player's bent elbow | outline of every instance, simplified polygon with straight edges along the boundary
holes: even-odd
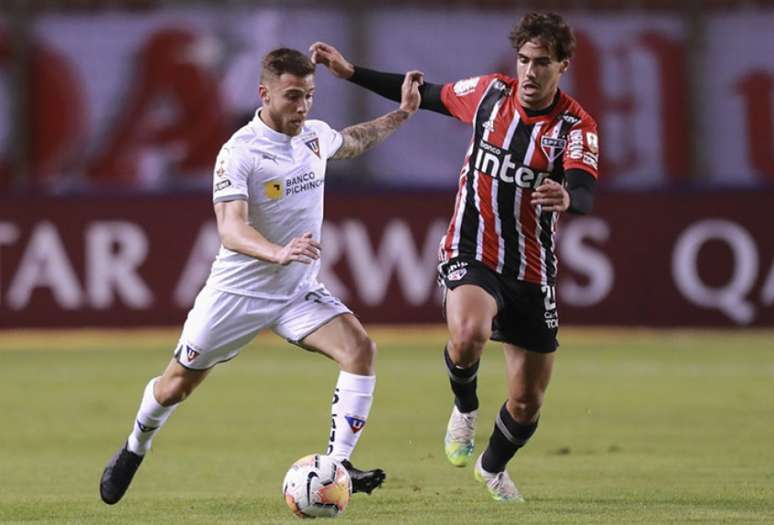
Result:
[[[234,251],[238,251],[239,242],[238,241],[238,237],[231,229],[225,228],[219,228],[219,233],[222,244],[224,248]]]

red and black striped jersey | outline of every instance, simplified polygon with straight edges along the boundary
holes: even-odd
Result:
[[[597,178],[598,156],[597,124],[574,99],[560,91],[557,99],[548,111],[530,115],[520,104],[517,97],[517,80],[496,73],[443,85],[441,93],[442,102],[453,116],[473,126],[474,132],[460,175],[454,213],[440,247],[440,256],[444,260],[459,256],[475,258],[499,273],[524,281],[544,285],[554,285],[557,271],[557,257],[555,251],[555,236],[559,213],[544,212],[530,204],[532,191],[547,177],[563,184],[565,170],[582,169]]]

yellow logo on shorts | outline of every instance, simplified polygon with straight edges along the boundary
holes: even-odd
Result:
[[[281,179],[277,179],[266,182],[264,186],[265,193],[268,198],[272,200],[277,200],[283,197],[284,189],[284,183]]]

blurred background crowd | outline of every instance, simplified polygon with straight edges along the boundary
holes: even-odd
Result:
[[[357,64],[394,72],[420,68],[430,82],[443,83],[495,71],[515,75],[515,61],[507,33],[526,11],[537,8],[559,11],[575,29],[578,49],[561,87],[578,99],[599,124],[601,155],[598,205],[594,217],[568,220],[562,228],[564,275],[558,291],[572,322],[593,323],[723,325],[774,324],[774,242],[768,226],[774,193],[774,5],[767,1],[557,0],[541,2],[437,0],[385,2],[333,1],[3,0],[0,15],[0,326],[178,322],[200,283],[216,246],[208,197],[215,155],[231,133],[250,119],[258,104],[257,87],[261,56],[280,45],[306,50],[315,40],[330,42]],[[435,246],[448,217],[470,130],[459,121],[423,111],[388,141],[357,160],[328,164],[327,277],[333,289],[376,322],[440,321],[433,281]],[[380,115],[395,104],[318,70],[314,116],[338,128]]]

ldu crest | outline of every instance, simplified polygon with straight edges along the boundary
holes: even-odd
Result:
[[[319,139],[315,138],[305,142],[305,144],[314,154],[320,158],[320,152]]]

